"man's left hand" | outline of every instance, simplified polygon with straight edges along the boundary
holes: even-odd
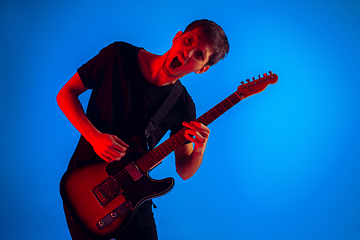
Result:
[[[187,139],[195,144],[194,150],[197,151],[204,151],[207,143],[210,132],[209,128],[203,124],[195,121],[191,121],[190,123],[184,122],[183,121],[183,125],[187,128],[185,131],[185,135],[186,139]]]

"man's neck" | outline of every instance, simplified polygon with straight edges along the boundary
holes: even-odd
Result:
[[[141,49],[139,52],[138,56],[138,60],[140,67],[142,73],[146,80],[150,82],[152,84],[158,86],[164,86],[168,85],[173,84],[179,79],[175,78],[171,78],[164,74],[163,70],[163,66],[166,56],[166,54],[162,55],[158,55],[148,52],[145,50]]]

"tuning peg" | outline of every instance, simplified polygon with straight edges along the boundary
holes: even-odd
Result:
[[[273,72],[271,71],[268,72],[271,74],[273,74]]]
[[[254,80],[255,80],[255,77],[251,78]]]
[[[264,73],[263,76],[266,77],[267,75],[267,73]]]
[[[250,82],[250,79],[245,80],[248,82]]]
[[[242,86],[244,83],[245,85],[244,81],[241,81]]]

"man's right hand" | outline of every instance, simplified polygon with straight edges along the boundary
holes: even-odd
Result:
[[[125,153],[129,145],[124,142],[117,137],[117,136],[104,133],[98,133],[90,139],[89,143],[91,144],[96,154],[101,157],[101,158],[107,162],[119,161],[121,158],[125,156]]]

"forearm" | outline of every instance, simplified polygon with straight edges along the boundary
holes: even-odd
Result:
[[[68,119],[73,125],[83,136],[92,146],[96,154],[106,161],[109,162],[120,160],[125,155],[128,145],[116,136],[106,133],[101,133],[90,121],[86,115],[81,103],[77,97],[88,89],[83,85],[83,84],[77,72],[65,85],[59,92],[57,96],[57,102],[60,108]]]
[[[187,144],[180,147],[175,151],[177,173],[181,176],[182,179],[186,180],[193,176],[200,166],[202,162],[204,153],[209,135],[210,131],[204,124],[193,121],[189,122],[191,123],[184,122],[183,125],[187,128],[185,131],[185,138],[193,143],[193,144]]]
[[[176,158],[177,156],[176,163],[176,170],[180,177],[184,180],[186,180],[192,177],[199,168],[202,162],[204,153],[204,150],[197,151],[200,149],[193,150],[189,150],[189,147],[186,154],[177,154],[175,153]],[[185,145],[190,145],[191,147],[191,144],[187,144]]]
[[[80,102],[76,93],[62,89],[59,92],[57,96],[57,102],[60,108],[64,114],[67,118],[78,131],[89,141],[90,138],[96,134],[100,132],[96,129],[87,117],[83,108]]]

